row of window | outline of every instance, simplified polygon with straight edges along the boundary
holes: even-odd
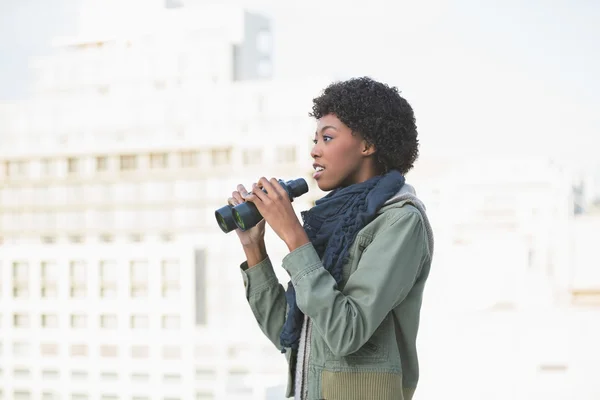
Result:
[[[13,377],[18,380],[23,379],[31,379],[33,374],[29,368],[13,368]],[[60,379],[60,372],[57,370],[41,370],[41,378],[45,381],[57,380]],[[84,370],[72,370],[70,376],[72,381],[83,381],[89,379],[89,372]],[[118,373],[112,372],[101,372],[99,375],[100,381],[111,382],[119,381],[121,378]],[[165,383],[177,383],[181,382],[182,378],[181,374],[172,373],[162,375],[162,381]],[[151,379],[148,373],[137,373],[131,375],[131,381],[136,382],[147,382]],[[2,375],[1,368],[0,370],[0,376]]]
[[[70,235],[64,238],[64,243],[80,244],[85,243],[89,236],[77,235]],[[124,242],[139,243],[145,241],[145,236],[138,233],[134,233],[123,237],[119,237],[119,239],[123,239]],[[96,237],[92,238],[91,242],[102,243],[113,243],[116,239],[115,235],[107,234],[103,234]],[[39,236],[39,243],[47,245],[56,243],[63,238],[59,236],[47,235]],[[21,242],[18,235],[16,236],[6,236],[4,237],[0,236],[0,246],[4,243],[20,244]],[[174,239],[174,235],[169,233],[165,233],[158,235],[157,240],[161,242],[172,242]],[[26,242],[31,244],[31,239]]]
[[[171,179],[155,180],[148,176],[148,180],[138,181],[105,182],[97,181],[75,182],[65,182],[60,184],[12,187],[0,187],[0,205],[9,207],[24,206],[43,206],[43,208],[53,208],[84,204],[91,206],[107,203],[118,203],[139,205],[144,204],[152,205],[158,203],[179,202],[173,206],[183,206],[185,202],[203,200],[211,196],[215,190],[220,190],[224,183],[223,177],[214,177],[203,179]],[[237,182],[225,181],[228,191]],[[219,197],[223,196],[222,192]]]
[[[99,262],[97,270],[99,281],[98,293],[101,298],[117,298],[120,280],[118,275],[119,265],[115,260],[104,260]],[[129,296],[136,298],[149,296],[149,276],[150,270],[148,262],[143,260],[134,260],[129,262]],[[40,264],[39,272],[40,276],[39,294],[43,298],[58,298],[60,273],[63,267],[54,261],[45,261]],[[70,261],[69,266],[69,281],[67,286],[70,298],[82,298],[88,296],[88,275],[91,269],[85,261]],[[165,298],[178,297],[180,290],[180,263],[176,260],[162,260],[160,266],[161,281],[160,286],[161,296]],[[16,298],[28,298],[30,293],[30,266],[28,262],[14,261],[12,265],[12,296]],[[0,296],[2,287],[2,264],[0,264]]]
[[[9,399],[16,400],[33,400],[34,398],[29,390],[16,390],[12,392],[12,397]],[[66,399],[61,397],[59,393],[51,390],[43,390],[41,396],[41,400],[55,400]],[[86,393],[71,393],[69,399],[72,400],[85,400],[96,399],[96,396],[91,396]],[[209,392],[196,392],[196,400],[212,400],[215,398],[213,394]],[[113,394],[102,394],[99,400],[116,400],[123,399],[123,397]],[[152,398],[144,395],[136,395],[129,398],[132,400],[149,400]],[[163,397],[162,400],[183,400],[179,397],[168,396],[170,397]],[[0,400],[4,400],[3,390],[0,387]]]
[[[214,382],[217,374],[216,370],[207,368],[197,368],[195,372],[195,381],[204,382]],[[61,377],[61,372],[56,369],[44,369],[39,372],[43,380],[59,380]],[[13,368],[13,376],[17,378],[31,378],[33,374],[30,369],[23,367]],[[233,368],[228,371],[229,378],[237,378],[249,376],[251,372],[247,369]],[[100,372],[99,376],[101,380],[108,381],[118,381],[124,378],[120,376],[118,372]],[[139,372],[130,374],[130,380],[134,382],[146,382],[150,380],[150,374],[146,372]],[[84,380],[89,378],[89,372],[84,370],[72,370],[70,374],[72,380]],[[173,373],[163,374],[163,380],[171,382],[180,381],[182,378],[180,374]],[[142,346],[134,346],[131,351],[133,355],[139,351],[134,347],[144,347]],[[0,378],[3,374],[3,370],[0,367]]]
[[[129,350],[129,356],[133,359],[145,359],[150,357],[152,347],[143,345],[134,345]],[[72,357],[88,357],[90,353],[90,345],[79,343],[77,344],[70,344],[68,347],[68,354]],[[180,346],[162,346],[160,355],[165,360],[174,360],[182,358],[182,352]],[[40,343],[39,354],[44,357],[52,357],[60,355],[60,345],[57,343]],[[12,355],[17,358],[31,356],[31,346],[27,343],[17,342],[12,345]],[[115,345],[99,345],[98,350],[99,356],[103,358],[114,358],[119,357],[119,346]],[[2,351],[2,347],[0,342],[0,351]]]
[[[196,150],[182,151],[177,153],[161,152],[142,154],[103,155],[90,157],[49,158],[38,160],[4,160],[1,164],[4,178],[9,179],[40,178],[52,178],[81,176],[112,171],[119,171],[126,172],[144,169],[160,170],[170,168],[189,168],[230,165],[233,161],[233,149],[228,147],[200,151]],[[264,150],[259,148],[243,149],[240,155],[242,165],[259,165],[265,162]],[[286,146],[275,149],[275,163],[296,163],[296,148],[291,146]]]
[[[90,208],[86,211],[41,212],[0,212],[0,230],[7,232],[90,232],[106,232],[119,231],[138,232],[168,230],[180,230],[198,229],[205,227],[207,223],[214,223],[214,208],[192,207],[178,207],[174,210],[164,209],[144,209],[140,207],[136,210],[99,210]],[[223,204],[231,192],[230,190],[221,196]]]
[[[29,314],[23,313],[16,313],[12,315],[12,326],[16,328],[33,328],[32,319]],[[99,328],[104,329],[118,329],[118,316],[115,314],[103,314],[99,316]],[[134,329],[150,329],[149,317],[145,315],[133,315],[129,317],[129,328]],[[161,328],[167,330],[179,329],[181,325],[180,316],[176,315],[165,315],[161,317]],[[72,314],[69,318],[69,327],[75,329],[83,329],[88,328],[88,315],[84,314]],[[40,326],[43,328],[59,328],[59,317],[55,314],[49,313],[40,315]]]

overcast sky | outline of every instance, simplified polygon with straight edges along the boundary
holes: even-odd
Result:
[[[570,152],[571,157],[581,150],[593,155],[593,148],[600,148],[600,118],[597,111],[600,107],[600,23],[600,2],[592,0],[556,1],[529,0],[481,1],[472,0],[370,1],[351,7],[345,1],[307,0],[291,3],[273,0],[233,1],[271,16],[275,33],[275,75],[284,78],[318,74],[338,78],[360,75],[369,75],[399,87],[415,108],[421,131],[435,131],[435,140],[440,146],[467,137],[478,149],[482,142],[510,150],[521,145],[529,149]],[[0,102],[26,97],[28,83],[27,64],[29,56],[48,53],[52,36],[74,34],[77,28],[77,11],[84,0],[0,0]]]

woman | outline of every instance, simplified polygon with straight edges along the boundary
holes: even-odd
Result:
[[[418,142],[413,109],[396,89],[368,78],[359,78],[332,84],[314,101],[312,115],[318,121],[312,152],[314,177],[320,189],[330,192],[309,210],[302,213],[303,224],[298,220],[287,195],[276,179],[260,178],[250,193],[240,184],[228,202],[233,206],[246,201],[254,203],[265,219],[247,232],[237,231],[247,259],[241,266],[249,304],[263,332],[287,357],[289,364],[288,396],[298,399],[355,400],[410,400],[417,386],[418,368],[416,341],[424,285],[429,273],[433,250],[433,237],[422,203],[415,197],[413,188],[405,183],[404,174],[411,169],[418,155]],[[281,262],[292,279],[286,290],[279,284],[267,254],[264,239],[265,221],[288,246],[289,253]]]

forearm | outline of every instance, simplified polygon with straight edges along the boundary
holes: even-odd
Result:
[[[278,349],[282,349],[279,340],[279,336],[283,326],[286,314],[287,304],[285,297],[285,291],[282,285],[278,281],[269,258],[267,257],[252,268],[248,268],[246,263],[241,265],[247,300],[263,333],[269,338]]]
[[[243,247],[247,262],[248,268],[251,268],[257,265],[268,257],[266,249],[265,242],[263,241],[257,244],[248,245],[244,245]]]

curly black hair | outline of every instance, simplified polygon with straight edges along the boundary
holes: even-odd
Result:
[[[375,160],[381,174],[393,169],[398,169],[403,175],[411,169],[419,154],[417,132],[414,113],[412,107],[399,93],[398,89],[376,81],[368,77],[361,77],[339,82],[335,82],[328,86],[319,97],[313,99],[312,111],[309,115],[317,119],[332,113],[351,129],[353,133],[358,133],[371,145],[375,146]]]

